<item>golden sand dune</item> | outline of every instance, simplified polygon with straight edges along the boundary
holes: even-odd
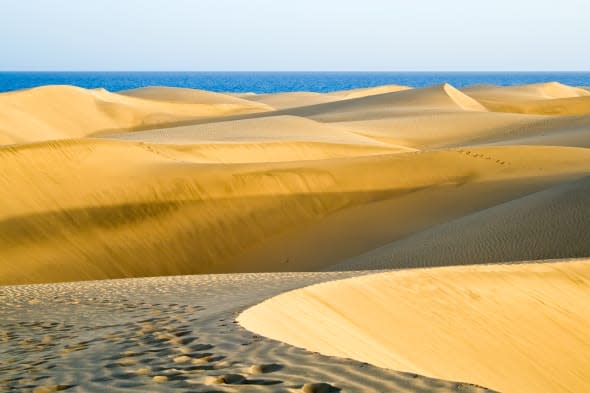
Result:
[[[303,92],[276,93],[270,94],[246,94],[238,95],[238,97],[252,101],[264,103],[278,110],[335,102],[340,100],[357,98],[406,90],[410,89],[409,87],[396,85],[385,85],[376,87],[344,90],[327,93]]]
[[[481,86],[458,90],[448,84],[418,89],[390,86],[329,93],[225,94],[154,86],[120,94],[57,85],[0,95],[0,193],[0,285],[125,278],[132,280],[0,287],[0,362],[7,358],[0,374],[0,389],[102,391],[106,388],[164,391],[241,387],[251,391],[397,391],[484,392],[486,387],[515,392],[588,391],[588,299],[589,261],[545,265],[489,266],[404,271],[328,284],[281,295],[243,314],[242,321],[258,333],[249,333],[233,323],[237,313],[269,296],[314,283],[366,274],[352,271],[322,273],[317,270],[422,267],[555,258],[590,257],[590,116],[586,110],[590,91],[551,83],[514,87]],[[352,357],[375,365],[325,357],[262,338],[259,333],[332,355]],[[136,277],[240,272],[244,274],[162,277],[142,280]],[[80,371],[80,364],[99,364],[99,371]],[[317,271],[313,273],[261,274],[261,272]],[[406,375],[376,366],[412,372]],[[437,381],[417,374],[446,379]]]
[[[534,135],[541,134],[544,130],[543,125],[546,117],[536,116],[525,116],[516,114],[469,111],[443,112],[433,112],[426,115],[420,112],[414,112],[408,113],[403,116],[389,117],[384,117],[366,120],[353,120],[331,123],[331,124],[345,127],[359,134],[387,143],[393,143],[420,149],[468,145],[472,144],[472,142],[480,144],[487,141],[504,141],[517,135]]]
[[[460,144],[452,144],[452,146],[484,145],[533,145],[590,147],[590,116],[545,116],[513,115],[522,117],[526,121],[516,123],[505,128],[499,128],[490,133],[485,133],[471,140],[461,142]]]
[[[102,138],[113,138],[123,140],[131,140],[165,144],[231,143],[237,144],[257,142],[285,142],[289,141],[368,145],[386,147],[390,145],[354,133],[345,128],[323,123],[300,117],[283,115],[284,116],[271,116],[232,121],[226,121],[143,131],[139,131],[128,133],[118,133],[111,135],[101,135]]]
[[[360,156],[406,152],[416,150],[404,146],[388,144],[354,133],[345,128],[321,123],[308,119],[291,116],[269,116],[259,118],[184,126],[161,129],[102,135],[101,138],[144,142],[152,144],[167,145],[175,145],[175,149],[191,153],[193,160],[200,159],[204,162],[240,163],[315,160],[339,157]]]
[[[147,100],[109,92],[102,89],[88,90],[71,86],[46,86],[33,89],[0,94],[0,140],[3,144],[80,137],[101,131],[139,128],[202,117],[225,115],[240,113],[248,113],[269,110],[266,106],[228,97],[226,101],[220,101],[215,93],[201,93],[204,102],[193,103]],[[208,95],[214,96],[212,100]]]
[[[41,282],[157,275],[244,271],[316,270],[337,262],[336,257],[351,257],[341,250],[358,253],[369,251],[364,247],[380,245],[430,224],[455,217],[590,172],[590,150],[573,148],[523,147],[492,147],[463,151],[453,150],[328,159],[316,161],[210,165],[184,148],[131,142],[103,141],[96,139],[45,143],[0,149],[0,178],[3,183],[0,230],[1,258],[0,276],[3,283]],[[321,222],[330,216],[350,209],[356,220],[363,220],[363,208],[388,200],[388,215],[378,215],[364,225],[376,226],[381,237],[353,242],[354,248],[336,246],[340,240],[333,235],[343,229]],[[326,251],[308,259],[290,259],[288,255],[277,256],[274,252],[283,235],[300,230],[311,231],[317,224],[325,231]],[[404,221],[396,225],[385,219],[400,214],[411,216],[416,215],[416,225]],[[440,203],[432,202],[426,211],[422,204],[437,195],[447,195]],[[257,258],[246,259],[251,251]],[[465,188],[464,194],[451,191]],[[462,195],[453,201],[453,194]]]
[[[467,94],[476,99],[488,109],[497,112],[504,112],[549,115],[583,115],[590,114],[590,92],[584,89],[553,82],[549,83],[505,87],[493,86],[475,86],[461,89]]]
[[[590,96],[590,92],[586,89],[569,86],[556,82],[544,83],[513,86],[505,86],[483,85],[469,87],[462,89],[465,93],[478,100],[508,102],[512,103],[516,102],[549,99],[557,99]]]
[[[522,113],[529,114],[552,115],[586,115],[590,114],[590,95],[587,96],[540,100],[526,101],[516,103],[494,102],[481,100],[480,102],[486,106],[490,110],[498,112]]]
[[[316,285],[274,297],[244,312],[238,319],[242,325],[258,334],[327,355],[352,358],[382,367],[411,372],[438,378],[471,382],[504,392],[582,392],[590,390],[590,360],[587,355],[590,350],[590,309],[586,306],[590,293],[590,260],[539,264],[471,266],[391,272]]]
[[[261,105],[252,105],[247,101],[232,95],[201,90],[194,89],[159,86],[146,87],[117,92],[120,94],[132,97],[168,102],[190,104],[225,105],[231,105],[258,108],[262,110],[268,110],[272,108]]]
[[[251,101],[265,104],[275,109],[279,110],[297,107],[328,103],[337,101],[341,99],[340,97],[325,94],[310,92],[293,92],[291,93],[257,94],[242,95],[241,98]]]
[[[492,144],[534,145],[585,147],[590,146],[590,116],[549,116],[494,112],[460,111],[456,112],[433,112],[428,114],[411,112],[403,116],[385,117],[367,120],[358,120],[335,122],[329,124],[343,127],[358,134],[386,143],[421,149],[425,149]]]
[[[480,103],[448,84],[425,88],[405,90],[350,99],[342,100],[331,103],[314,105],[288,110],[289,114],[307,117],[326,122],[368,120],[407,115],[409,113],[422,113],[426,115],[430,112],[445,111],[487,111]]]
[[[61,391],[90,392],[143,392],[176,393],[180,392],[315,393],[359,392],[368,393],[394,392],[399,393],[433,392],[448,393],[493,393],[488,389],[454,381],[446,381],[388,370],[356,361],[319,355],[255,335],[234,322],[237,314],[252,305],[284,291],[320,282],[356,276],[363,273],[352,272],[314,273],[286,273],[199,275],[14,286],[1,287],[0,316],[0,357],[3,361],[0,377],[0,391],[36,393]]]
[[[332,268],[339,270],[346,269],[357,270],[454,265],[459,264],[504,262],[528,260],[554,259],[568,257],[581,257],[590,255],[590,176],[582,179],[560,185],[471,214],[454,221],[430,228],[425,231],[356,257]]]
[[[405,89],[395,86],[331,94],[366,95],[359,98],[340,98],[336,102],[234,117],[201,117],[193,124],[133,132],[101,133],[101,137],[15,145],[0,149],[0,179],[3,204],[0,208],[0,280],[4,283],[15,283],[217,272],[309,270],[323,269],[405,240],[409,245],[395,250],[408,257],[418,251],[427,253],[448,243],[416,248],[410,240],[457,220],[472,218],[497,205],[521,206],[527,195],[590,175],[590,157],[587,116],[545,116],[488,112],[470,97],[448,85],[420,89]],[[79,127],[105,128],[100,121],[124,124],[103,108],[105,101],[118,110],[151,112],[152,108],[215,111],[230,105],[242,105],[244,100],[230,95],[169,88],[147,88],[125,93],[145,98],[67,87],[49,87],[1,95],[30,109],[40,106],[35,121],[45,120],[45,127],[62,127],[74,136]],[[520,248],[524,255],[469,248],[504,229],[493,220],[481,218],[469,234],[478,238],[467,247],[456,246],[465,252],[465,256],[437,251],[432,261],[442,258],[445,263],[465,263],[478,251],[480,260],[547,257],[546,252],[530,253],[535,245]],[[576,256],[587,251],[563,243],[551,245],[551,256]],[[539,222],[525,221],[510,234],[512,240],[530,224],[543,231],[552,223],[550,212]],[[77,102],[74,120],[64,108],[47,105],[55,96],[64,103]],[[439,238],[451,243],[467,237],[455,230]],[[511,217],[525,210],[517,207],[495,214],[494,218]],[[23,114],[18,121],[28,121],[32,118]],[[551,97],[559,95],[550,84]],[[563,205],[579,206],[568,199]],[[414,265],[418,256],[405,262]],[[573,243],[580,239],[567,235]]]
[[[364,97],[368,96],[388,93],[408,90],[412,88],[407,86],[395,85],[384,85],[382,86],[345,90],[327,93],[329,95],[341,97],[348,99]]]

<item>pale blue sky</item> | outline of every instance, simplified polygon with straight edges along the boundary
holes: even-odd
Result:
[[[586,70],[590,69],[590,0],[291,0],[0,0],[0,70]]]

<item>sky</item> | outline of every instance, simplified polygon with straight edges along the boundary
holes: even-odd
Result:
[[[573,70],[590,70],[590,0],[580,0],[267,0],[0,0],[0,70],[144,70],[235,71],[246,70],[275,71],[356,71]]]

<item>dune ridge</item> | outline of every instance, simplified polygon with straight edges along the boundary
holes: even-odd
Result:
[[[0,94],[0,139],[5,144],[29,142],[53,139],[73,138],[87,136],[99,131],[128,129],[151,126],[207,116],[254,112],[268,110],[266,106],[228,97],[221,101],[216,93],[203,93],[199,95],[200,99],[193,102],[179,102],[138,98],[109,92],[103,89],[89,90],[71,86],[44,86],[32,89]]]
[[[302,161],[219,164],[205,163],[184,147],[177,152],[175,146],[104,140],[99,139],[44,143],[16,148],[0,149],[0,177],[5,185],[0,239],[5,260],[19,262],[2,264],[0,277],[4,283],[127,277],[168,274],[188,274],[214,272],[316,269],[327,266],[298,260],[296,264],[277,264],[277,256],[268,252],[256,262],[240,263],[238,256],[253,247],[265,243],[272,250],[272,237],[301,228],[311,228],[337,212],[381,201],[391,201],[392,205],[421,214],[421,202],[427,195],[458,187],[473,188],[473,195],[485,195],[486,185],[496,189],[494,198],[481,197],[473,202],[439,212],[429,210],[424,216],[438,219],[503,201],[511,195],[534,191],[563,180],[582,176],[590,170],[590,150],[577,148],[521,147],[493,147],[470,151],[443,151],[396,153]],[[511,186],[510,180],[522,182],[520,188]],[[102,159],[106,156],[112,157],[107,166]],[[433,173],[431,166],[439,164],[439,171]],[[54,165],[48,168],[44,165],[49,159]],[[335,262],[333,258],[326,258],[323,263]]]
[[[504,262],[532,260],[557,259],[567,257],[582,257],[590,254],[590,236],[587,230],[590,226],[590,177],[565,183],[477,212],[429,229],[425,231],[356,257],[332,267],[335,270],[379,269],[454,265],[459,264]]]
[[[322,354],[355,359],[383,367],[445,379],[461,380],[508,392],[544,392],[585,391],[589,389],[590,362],[586,356],[590,343],[586,333],[590,326],[590,313],[585,303],[590,291],[590,260],[508,265],[465,266],[397,271],[320,284],[278,295],[247,310],[237,318],[243,326],[259,334]]]

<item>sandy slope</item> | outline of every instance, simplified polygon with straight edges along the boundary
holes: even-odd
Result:
[[[343,127],[318,122],[301,117],[281,115],[283,116],[271,116],[235,121],[227,121],[184,126],[180,126],[144,131],[138,131],[130,133],[118,133],[111,135],[102,134],[100,138],[111,138],[121,140],[131,140],[162,144],[194,144],[229,143],[238,144],[268,142],[318,142],[338,144],[379,146],[385,148],[391,146],[369,138],[354,133]]]
[[[358,207],[353,216],[363,220],[362,207],[389,200],[388,215],[379,215],[365,225],[385,228],[389,235],[379,239],[379,245],[437,222],[444,221],[590,172],[590,151],[586,149],[539,147],[491,147],[478,149],[384,154],[371,156],[274,163],[210,164],[182,146],[94,140],[79,140],[0,149],[0,178],[5,186],[0,192],[4,201],[0,211],[1,277],[2,283],[14,283],[237,271],[315,270],[337,262],[336,257],[346,257],[333,237],[335,227],[325,235],[328,257],[290,260],[288,255],[275,255],[273,238],[300,229],[311,230],[315,225],[337,213]],[[432,203],[432,209],[424,209],[423,202],[442,193],[453,199],[453,189],[464,189],[461,198]],[[388,217],[416,214],[417,225],[393,224]],[[248,251],[261,245],[266,251],[247,263],[239,263]],[[376,239],[367,239],[349,252],[361,253],[376,245]]]
[[[66,392],[102,393],[157,392],[335,393],[339,392],[466,393],[485,393],[489,390],[464,383],[445,381],[388,370],[347,359],[338,359],[312,353],[256,335],[242,328],[234,319],[246,308],[281,292],[310,284],[360,275],[360,273],[289,273],[182,276],[5,287],[0,288],[0,392],[42,393],[62,389]]]
[[[0,211],[0,283],[18,283],[217,272],[319,270],[367,254],[380,247],[405,241],[409,246],[395,248],[400,254],[390,262],[361,263],[362,268],[398,264],[401,255],[407,257],[406,264],[415,265],[421,256],[409,257],[414,252],[428,253],[430,248],[416,247],[407,239],[464,217],[477,217],[478,212],[590,175],[590,150],[578,146],[588,146],[587,116],[538,116],[489,112],[469,96],[446,84],[429,88],[394,91],[388,87],[345,93],[365,96],[329,103],[249,115],[244,118],[226,117],[199,119],[195,124],[112,134],[102,133],[100,137],[0,147],[0,195],[3,201]],[[145,97],[139,98],[107,92],[58,87],[45,89],[99,97],[165,108],[183,102],[210,100],[209,105],[244,100],[231,96],[183,89],[149,88],[126,93]],[[530,254],[534,245],[520,248],[524,255],[483,250],[478,254],[481,261],[519,257],[579,256],[587,250],[565,244],[551,247],[551,253]],[[436,251],[436,258],[467,264],[468,257]],[[543,233],[550,234],[551,213],[533,224]],[[531,222],[514,229],[514,240]],[[29,94],[38,100],[39,90],[12,94]],[[519,138],[535,146],[513,145]],[[364,127],[370,122],[382,122],[379,127]],[[558,146],[543,146],[546,137]],[[437,239],[463,239],[461,234]],[[469,247],[458,247],[472,257]],[[504,229],[496,225],[490,233]],[[587,222],[581,220],[580,234]],[[574,244],[578,237],[567,236]]]
[[[329,95],[341,97],[348,99],[354,98],[358,98],[368,96],[402,91],[412,89],[408,86],[396,85],[384,85],[382,86],[373,87],[367,88],[362,88],[338,91],[327,93]]]
[[[474,213],[461,218],[432,228],[362,255],[357,256],[334,267],[337,270],[345,269],[390,268],[456,265],[454,264],[487,263],[589,256],[590,249],[590,177],[563,184]]]
[[[409,87],[396,85],[386,85],[375,87],[336,91],[328,93],[302,92],[277,93],[269,94],[247,94],[237,95],[241,98],[252,101],[266,104],[278,110],[328,103],[334,102],[346,99],[351,99],[411,89]]]
[[[482,105],[470,97],[448,84],[425,88],[405,90],[343,100],[325,104],[312,105],[305,107],[290,109],[288,113],[327,122],[380,119],[407,115],[409,113],[421,112],[426,115],[430,112],[443,111],[487,111]]]
[[[341,99],[340,97],[325,94],[310,92],[293,92],[291,93],[257,94],[242,95],[241,98],[251,101],[265,104],[275,109],[279,110],[303,106],[328,103],[337,101]]]
[[[153,86],[149,87],[141,88],[117,92],[127,96],[164,102],[191,104],[226,105],[229,105],[259,108],[268,110],[269,108],[262,105],[251,105],[247,101],[231,95],[195,89],[158,86]]]
[[[0,94],[0,142],[4,144],[86,136],[99,131],[129,129],[145,127],[202,117],[225,115],[240,113],[249,113],[268,110],[267,106],[253,103],[228,96],[223,99],[216,93],[201,92],[193,94],[195,100],[168,100],[169,95],[175,95],[167,90],[166,100],[155,101],[112,93],[102,89],[88,90],[71,86],[46,86],[32,89]],[[151,98],[159,93],[148,94],[152,89],[144,93]],[[141,92],[135,92],[139,97]]]
[[[546,83],[529,85],[502,87],[496,86],[475,86],[463,89],[465,93],[476,99],[491,111],[548,115],[584,115],[590,113],[590,92],[584,89],[565,85],[558,83]]]
[[[590,117],[587,111],[588,90],[552,83],[514,87],[480,86],[459,90],[447,84],[418,89],[390,86],[329,93],[292,93],[265,95],[235,95],[154,86],[120,93],[56,86],[0,94],[0,145],[0,185],[0,285],[206,273],[308,271],[438,266],[551,258],[590,257]],[[326,295],[311,288],[278,299],[293,299],[293,307],[256,315],[250,322],[272,328],[280,339],[298,325],[306,340],[329,345],[321,336],[327,330],[346,344],[347,355],[417,374],[399,374],[353,361],[321,357],[244,331],[233,323],[235,313],[270,296],[311,283],[359,275],[351,273],[217,275],[0,288],[0,309],[11,319],[0,318],[0,386],[12,389],[76,385],[73,391],[174,390],[265,391],[484,391],[474,386],[422,378],[418,374],[477,383],[507,391],[587,390],[586,363],[579,356],[587,351],[584,333],[587,263],[570,265],[505,267],[470,267],[398,273],[325,286],[335,292],[323,304],[346,302],[352,315],[343,322],[314,303]],[[556,348],[569,348],[578,339],[580,351],[560,357]],[[535,331],[516,317],[525,315]],[[101,364],[89,372],[82,364]],[[276,322],[281,312],[288,327]],[[457,311],[460,323],[447,318]],[[419,340],[410,334],[422,334],[430,340]],[[316,328],[332,322],[334,329]],[[355,333],[356,341],[341,335]]]
[[[481,85],[469,87],[462,89],[465,93],[478,100],[489,101],[511,102],[512,103],[517,102],[539,100],[548,100],[586,96],[590,96],[590,92],[585,89],[566,85],[556,82],[544,83],[524,85],[510,86]]]
[[[468,381],[506,392],[581,392],[590,390],[590,338],[587,333],[590,328],[590,309],[586,306],[590,293],[590,260],[542,264],[494,265],[399,271],[327,283],[289,292],[270,299],[244,312],[238,319],[245,327],[261,335],[324,354],[352,358],[379,366],[442,378]]]
[[[503,112],[546,115],[585,115],[590,114],[590,96],[581,96],[583,97],[564,98],[545,100],[524,101],[516,103],[491,102],[481,101],[488,109],[499,112]]]

